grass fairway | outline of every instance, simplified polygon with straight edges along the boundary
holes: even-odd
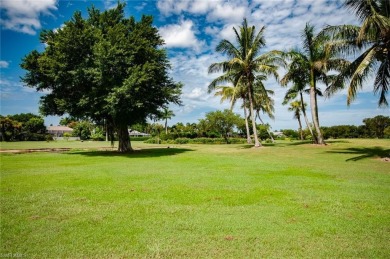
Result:
[[[94,143],[74,144],[78,149],[63,153],[49,153],[1,154],[1,247],[0,256],[21,255],[30,258],[243,258],[279,258],[283,257],[328,258],[346,257],[373,258],[390,258],[390,163],[378,159],[390,155],[390,140],[346,140],[335,141],[324,147],[296,142],[277,144],[258,149],[243,145],[177,145],[173,147],[149,145],[133,141],[133,147],[140,149],[131,154],[123,155],[113,152],[79,150],[81,148],[110,146],[104,143]],[[29,143],[3,143],[1,148],[21,148]],[[35,147],[55,145],[62,146],[57,143],[34,143]]]

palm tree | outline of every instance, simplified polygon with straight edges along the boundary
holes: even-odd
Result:
[[[244,112],[246,131],[247,139],[247,143],[250,144],[252,143],[252,139],[251,139],[248,120],[246,102],[246,93],[245,89],[241,86],[235,85],[237,86],[214,86],[216,85],[216,81],[218,81],[218,78],[212,82],[209,86],[209,92],[213,91],[211,90],[216,90],[215,95],[216,96],[221,96],[221,102],[222,102],[229,99],[231,104],[230,109],[232,111],[234,106],[238,99],[242,99],[243,103],[242,107]]]
[[[161,114],[161,117],[164,121],[165,119],[165,131],[166,135],[168,133],[167,128],[168,130],[167,126],[167,122],[169,118],[170,119],[174,116],[176,115],[172,112],[174,111],[169,110],[168,108],[164,108]]]
[[[328,36],[322,33],[315,35],[314,32],[314,26],[307,23],[301,36],[302,36],[303,50],[301,51],[295,51],[293,55],[293,59],[298,60],[304,70],[300,72],[303,73],[303,83],[308,84],[310,88],[310,102],[312,118],[317,138],[316,137],[317,144],[325,145],[325,143],[320,128],[318,113],[317,94],[318,92],[317,83],[322,82],[328,85],[333,76],[327,75],[328,71],[334,70],[339,71],[343,69],[347,63],[344,59],[338,58],[335,51],[326,44],[330,40]]]
[[[298,120],[299,126],[300,137],[302,141],[304,139],[303,134],[301,119],[300,115],[302,110],[301,111],[302,107],[306,107],[305,106],[304,102],[303,105],[300,101],[296,100],[290,103],[290,107],[288,109],[289,111],[293,111],[294,113],[294,118]]]
[[[239,29],[233,28],[236,38],[237,46],[227,40],[223,40],[217,45],[216,50],[217,51],[227,55],[230,58],[226,61],[211,64],[209,68],[209,73],[219,72],[221,71],[237,78],[237,85],[241,85],[245,87],[246,91],[246,98],[249,103],[250,111],[252,118],[252,125],[255,142],[255,147],[260,147],[261,145],[258,139],[254,112],[253,89],[256,79],[256,74],[261,72],[266,75],[274,75],[277,79],[277,65],[280,60],[278,56],[278,52],[273,51],[259,55],[261,48],[265,46],[265,40],[263,34],[265,29],[263,26],[257,34],[255,26],[248,26],[246,18],[244,19],[242,25]]]
[[[306,112],[305,104],[303,96],[303,92],[310,93],[310,88],[306,88],[309,84],[309,70],[307,66],[305,67],[307,64],[304,59],[300,58],[305,54],[295,50],[290,50],[289,52],[284,54],[284,56],[292,59],[287,68],[287,72],[280,81],[280,82],[283,87],[287,86],[290,81],[294,84],[287,90],[282,104],[285,105],[296,98],[299,95],[300,98],[301,110],[305,120],[306,125],[309,130],[313,140],[317,144],[317,138],[313,131],[308,119]],[[322,96],[322,92],[317,88],[317,96]]]
[[[274,119],[274,110],[275,112],[274,105],[274,100],[269,96],[274,94],[274,91],[266,89],[262,81],[266,79],[267,78],[263,75],[259,75],[254,88],[254,108],[256,112],[256,116],[254,117],[258,117],[261,123],[265,126],[267,126],[260,116],[260,112],[267,114],[269,118]],[[274,144],[274,140],[272,135],[268,127],[267,128],[267,132],[269,136],[272,141]]]
[[[357,52],[361,54],[352,62],[338,75],[336,79],[326,90],[328,96],[345,87],[345,83],[349,81],[347,100],[347,105],[350,105],[352,101],[356,98],[357,91],[362,88],[363,84],[368,77],[375,74],[375,78],[373,86],[375,94],[379,92],[379,97],[378,106],[388,106],[388,102],[386,96],[390,87],[390,0],[346,0],[344,5],[355,13],[362,24],[361,26],[346,25],[334,26],[329,26],[324,30],[324,34],[330,35],[333,40],[333,45],[343,54],[349,55]]]

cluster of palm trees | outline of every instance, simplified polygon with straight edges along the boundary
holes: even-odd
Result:
[[[278,68],[282,65],[287,71],[280,81],[282,86],[290,86],[284,99],[284,104],[290,103],[290,110],[294,112],[294,117],[298,119],[302,139],[302,133],[301,112],[304,117],[313,139],[316,144],[325,144],[320,127],[318,112],[317,96],[322,94],[317,84],[322,83],[326,85],[325,95],[330,96],[339,90],[348,87],[347,105],[352,102],[368,77],[375,72],[374,92],[379,94],[379,106],[389,106],[386,97],[390,84],[390,0],[346,0],[344,5],[354,11],[361,22],[361,26],[344,25],[336,26],[328,26],[316,35],[313,26],[307,23],[301,35],[303,47],[285,52],[275,50],[264,53],[260,52],[265,45],[264,26],[257,33],[255,26],[249,26],[246,18],[238,29],[233,28],[236,39],[236,45],[227,40],[222,40],[217,46],[216,51],[228,56],[228,60],[210,65],[208,73],[223,72],[223,74],[212,81],[209,86],[209,92],[216,91],[216,95],[221,97],[221,101],[230,100],[232,109],[238,100],[242,100],[247,132],[248,143],[252,142],[249,127],[250,119],[256,148],[261,146],[257,136],[256,119],[263,112],[273,119],[274,103],[271,97],[273,92],[265,87],[264,82],[268,76],[272,76],[279,81]],[[309,93],[312,123],[307,118],[303,93]],[[353,62],[349,61],[351,54],[361,53]]]

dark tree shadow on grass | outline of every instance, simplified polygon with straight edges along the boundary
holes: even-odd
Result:
[[[71,151],[65,154],[74,155],[83,155],[93,157],[117,157],[138,158],[170,156],[179,154],[191,151],[193,151],[192,149],[178,148],[145,148],[147,149],[135,150],[131,152],[122,153],[114,150],[110,151],[92,150],[88,151],[76,150]]]
[[[330,153],[349,154],[358,155],[356,156],[345,160],[348,161],[356,161],[368,158],[374,158],[378,157],[381,158],[390,157],[390,149],[385,149],[381,147],[369,147],[367,148],[349,148],[340,150],[328,151],[326,152]]]

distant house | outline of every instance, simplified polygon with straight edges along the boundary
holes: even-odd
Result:
[[[284,133],[280,131],[278,132],[279,131],[275,131],[274,133],[273,131],[273,135],[277,138],[280,138],[285,137]]]
[[[133,137],[149,137],[150,135],[151,134],[144,133],[134,130],[129,130],[129,135]]]
[[[63,134],[66,133],[72,133],[73,131],[73,129],[65,126],[48,126],[47,129],[48,133],[52,135],[52,136],[57,138],[59,137],[63,137]]]

